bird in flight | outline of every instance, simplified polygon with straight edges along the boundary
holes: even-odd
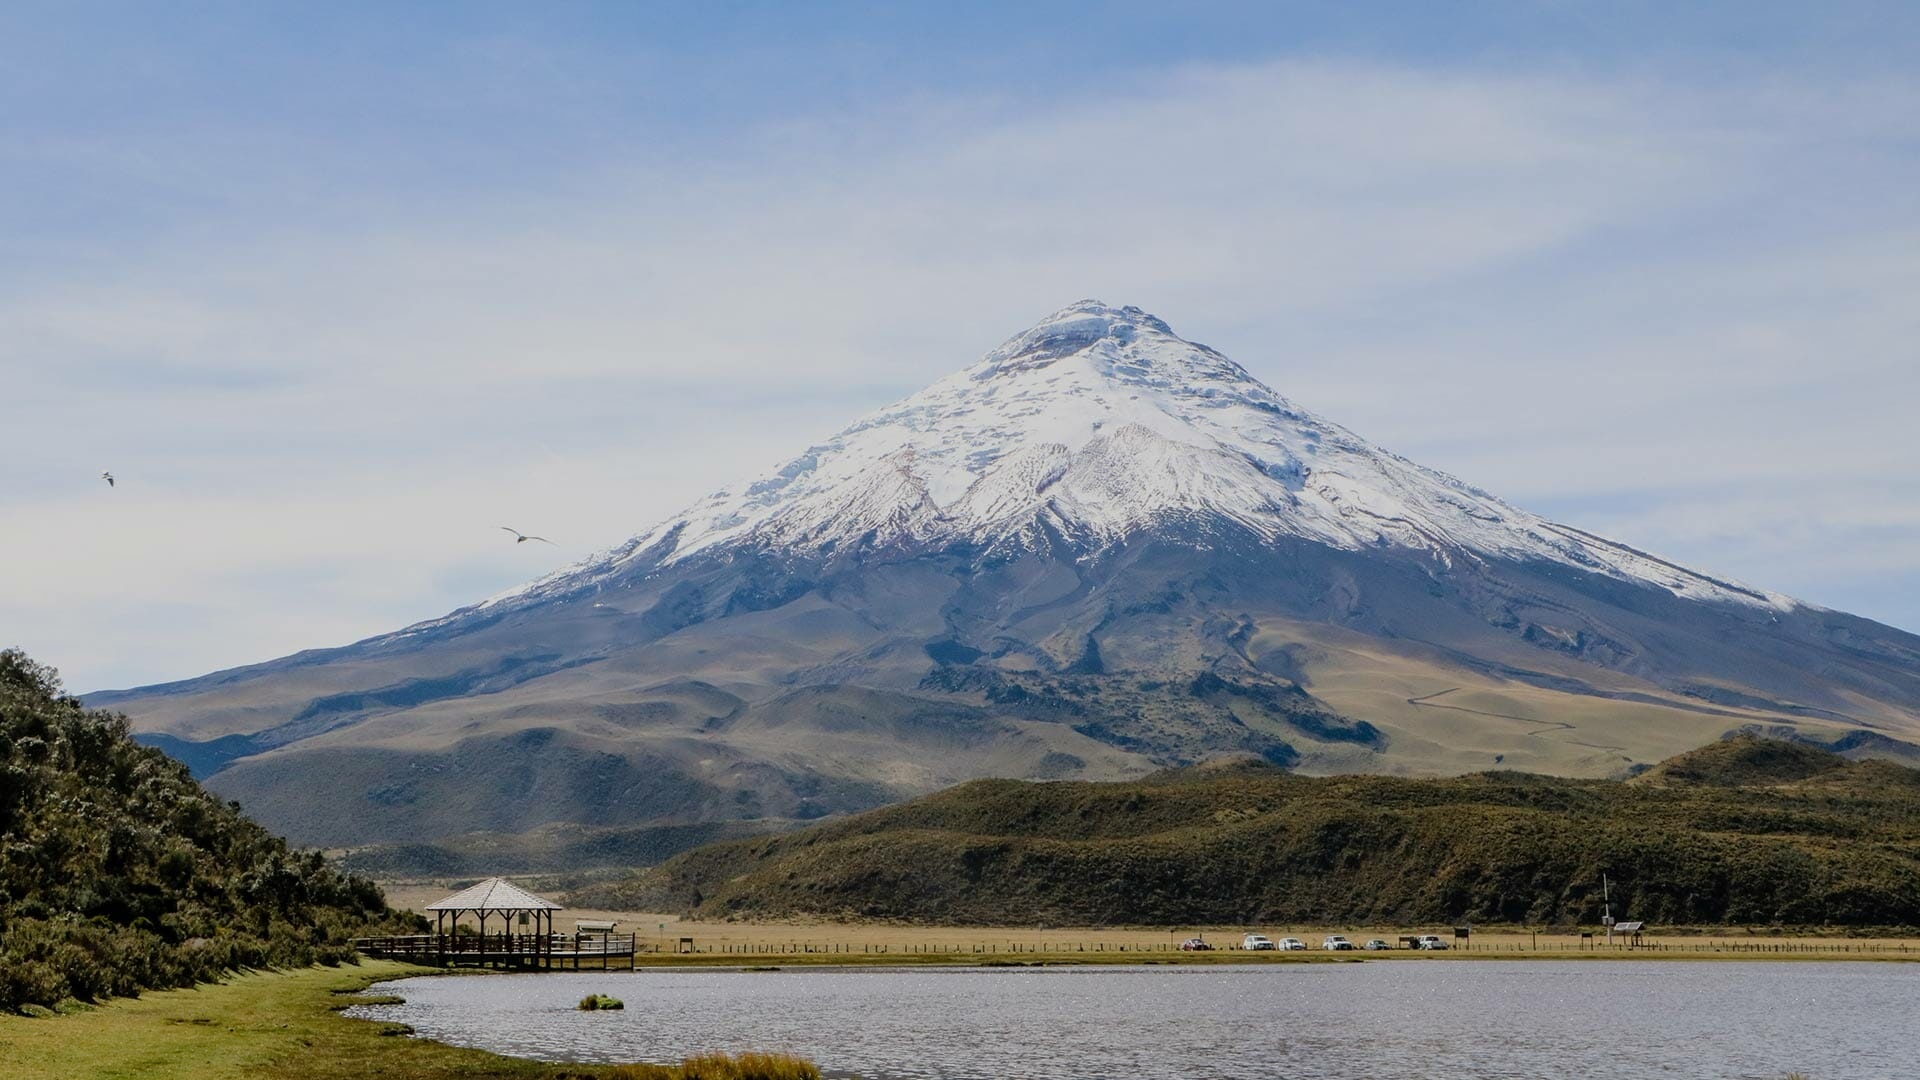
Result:
[[[516,538],[516,544],[520,543],[524,543],[530,540],[544,542],[553,545],[553,542],[544,537],[520,533],[519,531],[507,526],[500,526],[500,528],[514,534]]]
[[[111,488],[115,486],[115,478],[110,471],[103,471],[101,478],[107,482]]]

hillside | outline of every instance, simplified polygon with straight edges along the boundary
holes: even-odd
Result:
[[[1053,313],[964,368],[575,565],[444,616],[356,643],[164,685],[89,695],[89,704],[126,711],[143,738],[191,764],[209,787],[296,842],[329,848],[441,842],[467,833],[520,834],[558,824],[617,829],[770,819],[808,820],[881,806],[979,777],[1125,781],[1166,768],[1249,755],[1311,774],[1457,775],[1498,767],[1567,776],[1615,776],[1748,727],[1847,749],[1850,756],[1920,756],[1920,636],[1674,563],[1528,511],[1384,449],[1294,403],[1232,360],[1138,309],[1085,300]]]
[[[980,925],[1427,924],[1464,920],[1536,925],[1598,922],[1602,873],[1613,879],[1616,916],[1667,924],[1920,926],[1920,771],[1879,761],[1853,762],[1818,748],[1741,736],[1676,757],[1631,781],[1563,779],[1496,771],[1448,779],[1296,776],[1264,764],[1185,769],[1118,783],[976,781],[918,800],[775,837],[736,841],[697,849],[623,882],[583,890],[574,902],[630,910],[683,910],[708,918],[830,917]]]
[[[791,829],[798,822],[762,820],[596,829],[562,822],[519,834],[467,833],[432,843],[386,843],[344,850],[333,858],[334,865],[347,872],[383,881],[422,877],[443,878],[580,872],[655,865],[679,853],[706,844]]]
[[[143,989],[190,985],[236,969],[353,960],[349,938],[400,922],[372,883],[333,872],[318,855],[301,855],[199,787],[178,762],[129,740],[125,718],[84,708],[61,692],[55,673],[15,650],[0,651],[0,1010],[133,994]]]

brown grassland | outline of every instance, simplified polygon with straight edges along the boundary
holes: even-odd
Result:
[[[1394,927],[1319,925],[1278,925],[1040,929],[1031,927],[942,927],[830,921],[756,922],[701,921],[662,913],[570,907],[555,914],[555,926],[565,931],[574,919],[609,919],[638,934],[642,966],[670,964],[731,964],[777,957],[780,963],[846,963],[983,962],[996,957],[1064,963],[1123,963],[1141,960],[1196,962],[1299,961],[1304,954],[1244,953],[1235,949],[1244,933],[1300,937],[1309,947],[1307,958],[1352,960],[1354,954],[1318,953],[1322,936],[1340,933],[1358,943],[1377,937],[1394,944],[1401,935],[1438,934],[1451,940],[1451,926]],[[1465,949],[1419,954],[1406,950],[1361,956],[1402,959],[1483,958],[1789,958],[1920,960],[1920,937],[1728,928],[1662,930],[1644,939],[1641,947],[1605,947],[1604,930],[1589,926],[1596,938],[1583,942],[1577,932],[1519,927],[1475,927]],[[452,891],[449,882],[385,883],[387,900],[396,908],[418,910]],[[1202,936],[1219,951],[1198,954],[1178,952],[1176,945],[1190,936]],[[695,953],[675,955],[681,938],[692,937]]]

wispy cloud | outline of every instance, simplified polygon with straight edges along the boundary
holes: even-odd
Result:
[[[1589,528],[1806,598],[1866,597],[1869,614],[1920,627],[1920,584],[1869,595],[1859,582],[1916,565],[1910,463],[1920,459],[1920,435],[1904,414],[1920,394],[1914,351],[1920,94],[1911,82],[1682,81],[1561,71],[1519,75],[1348,62],[1286,63],[1165,71],[1040,102],[963,94],[749,126],[691,157],[615,141],[585,169],[511,190],[298,189],[284,206],[256,191],[131,243],[123,261],[53,266],[0,292],[1,506],[0,627],[89,687],[175,677],[377,632],[452,608],[547,569],[496,537],[503,522],[566,539],[570,556],[613,543],[703,494],[964,363],[1047,310],[1086,295],[1148,307],[1307,405],[1397,450]],[[101,467],[127,477],[122,489],[95,488]]]

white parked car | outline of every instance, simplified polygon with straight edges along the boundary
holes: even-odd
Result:
[[[1447,941],[1436,935],[1422,935],[1417,940],[1416,948],[1422,950],[1438,951],[1450,948]]]
[[[1286,937],[1280,940],[1277,947],[1281,951],[1306,951],[1306,945],[1300,939],[1292,937]]]
[[[1248,934],[1243,937],[1241,948],[1245,950],[1265,951],[1277,949],[1277,945],[1272,939],[1264,935],[1256,934]]]
[[[1355,950],[1356,946],[1348,939],[1340,935],[1331,935],[1323,938],[1322,950],[1337,951]]]

